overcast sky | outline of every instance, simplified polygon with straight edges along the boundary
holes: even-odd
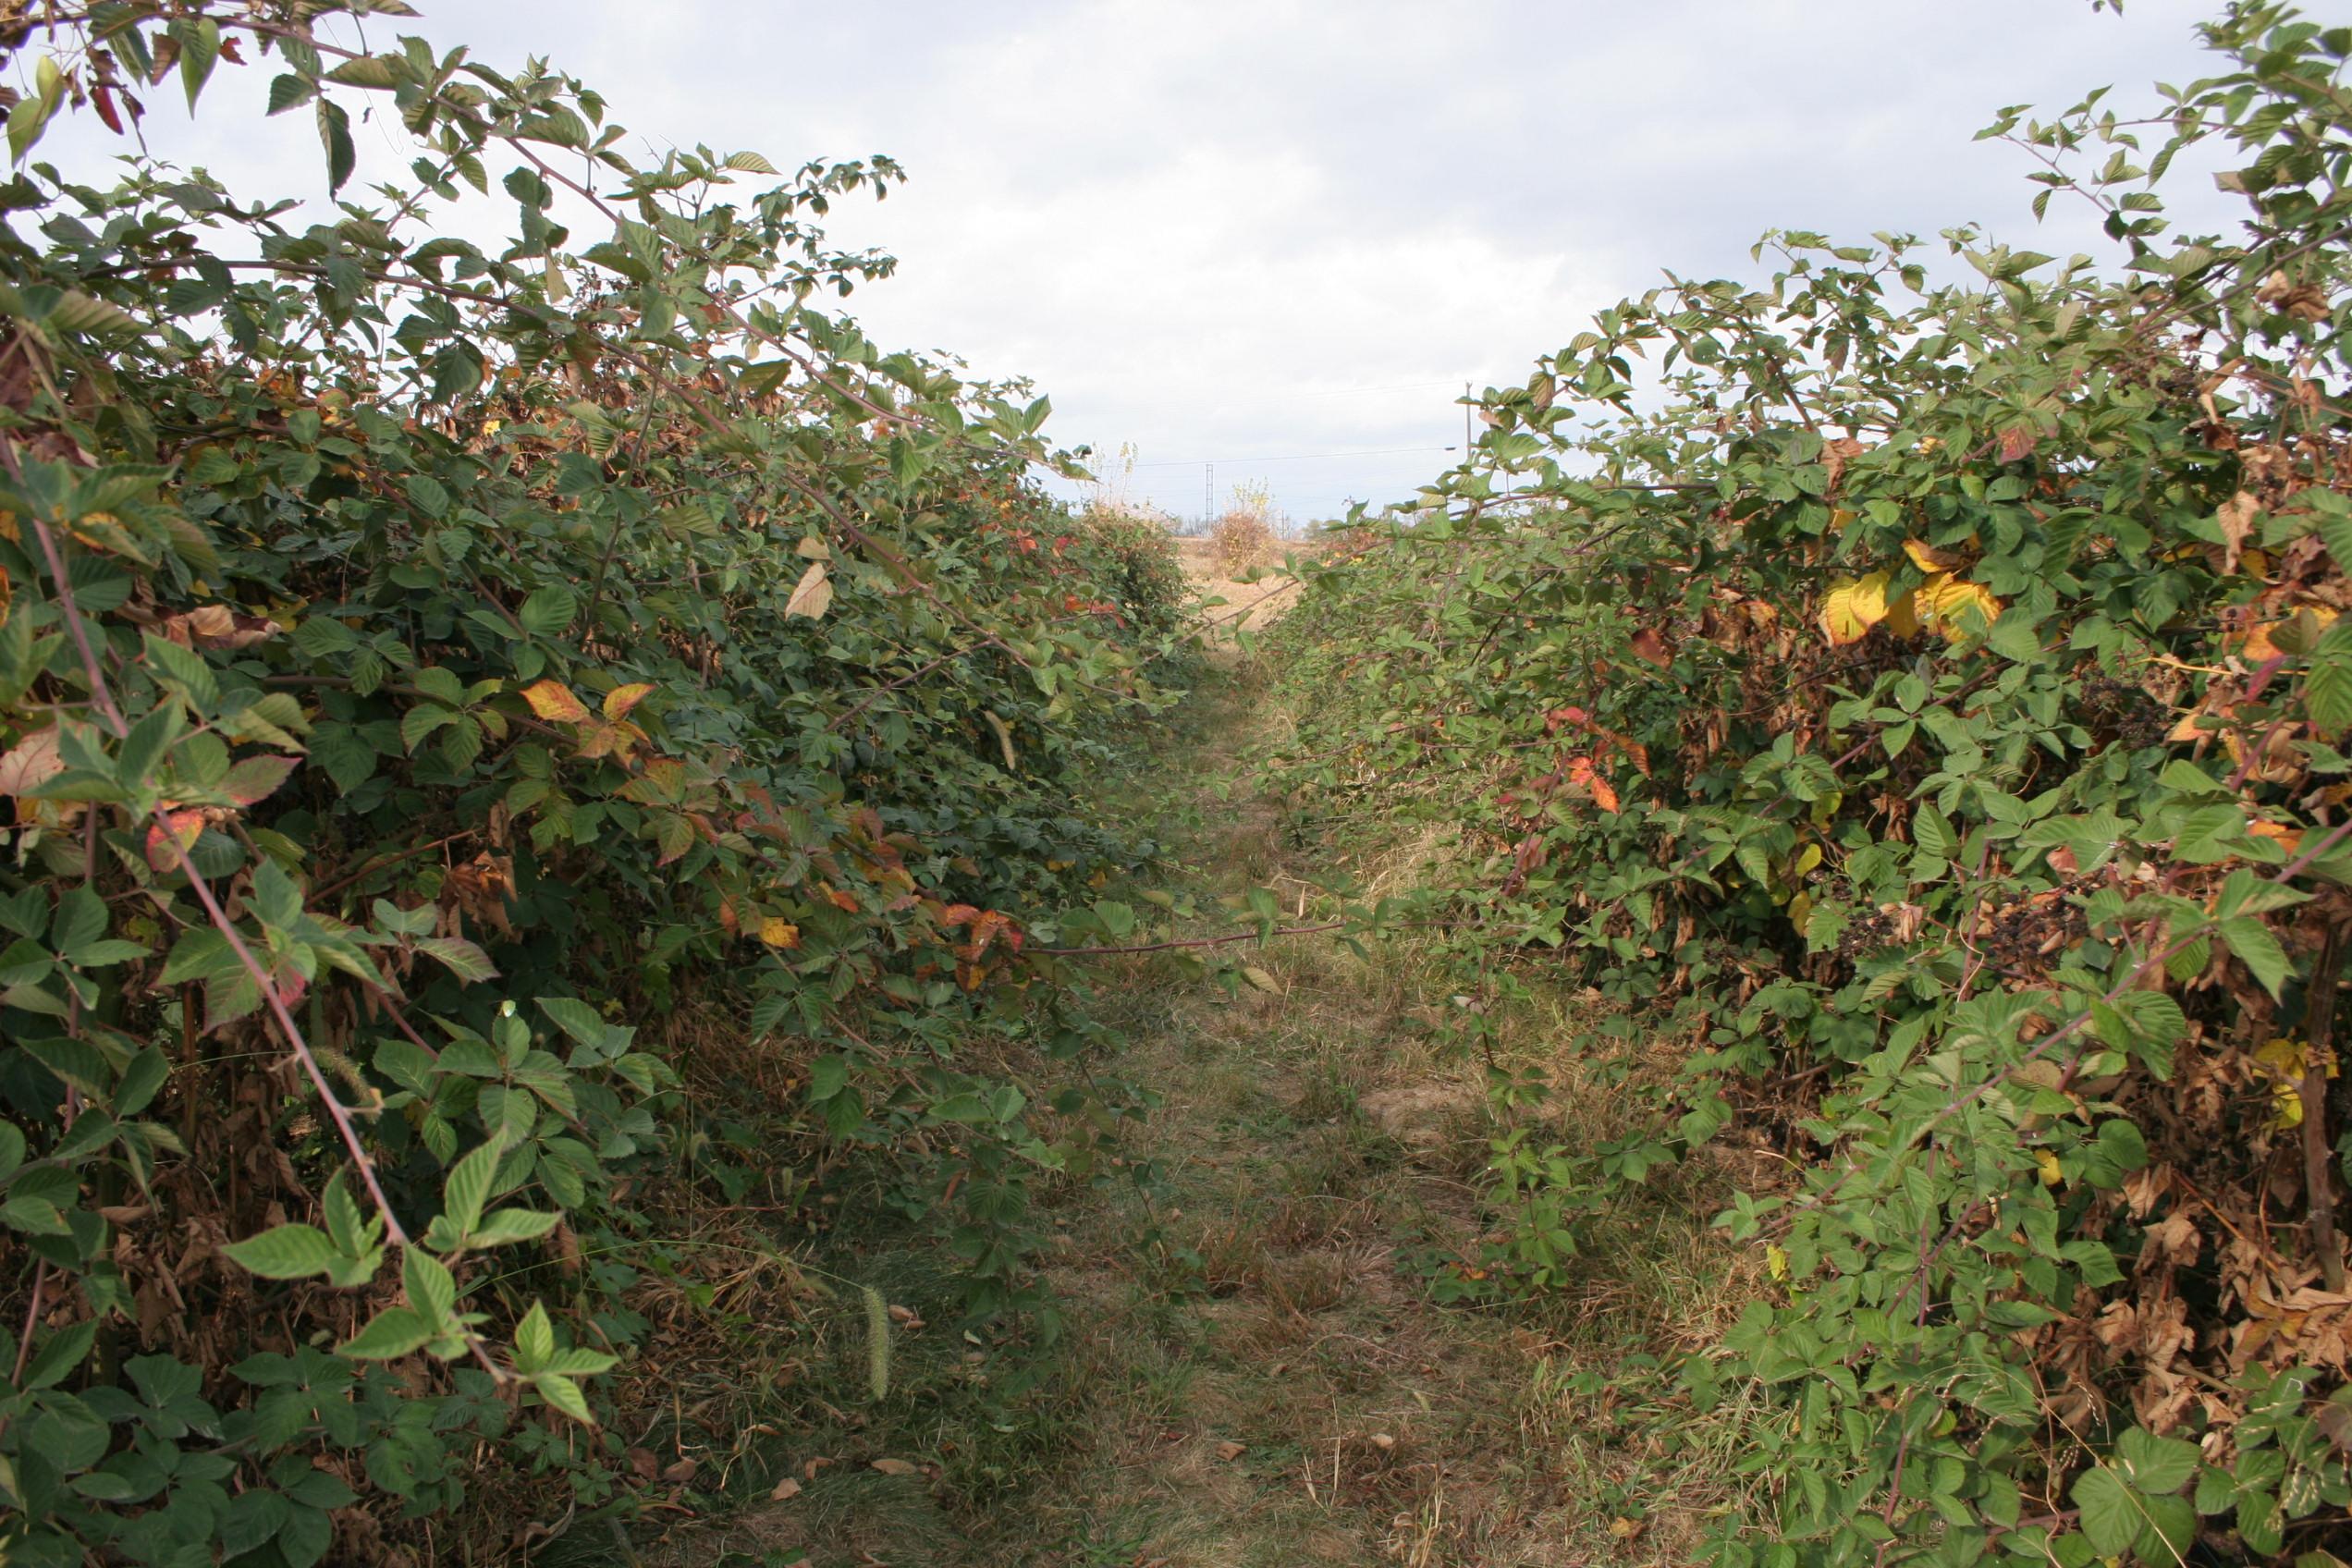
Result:
[[[1439,448],[1462,438],[1461,385],[1523,377],[1533,356],[1562,347],[1598,309],[1677,273],[1759,277],[1746,250],[1766,227],[1922,233],[1977,219],[2019,243],[2060,253],[2098,244],[2081,218],[2059,207],[2037,234],[2022,153],[1971,136],[2006,103],[2060,108],[2097,84],[2140,102],[2149,82],[2207,74],[2191,30],[2220,0],[2132,0],[2120,18],[2077,0],[1063,0],[1060,3],[807,4],[749,0],[413,0],[423,19],[398,26],[500,65],[544,54],[601,91],[643,148],[676,142],[758,150],[777,164],[887,152],[906,165],[912,181],[885,203],[836,208],[834,239],[893,251],[901,268],[850,307],[886,345],[952,350],[987,375],[1029,375],[1053,398],[1060,441],[1139,448],[1130,492],[1191,516],[1204,506],[1204,459],[1215,459],[1219,505],[1234,484],[1262,480],[1293,517],[1329,516],[1348,498],[1390,499],[1452,460]],[[245,194],[324,193],[323,165],[304,115],[267,123],[210,102],[192,131],[169,88],[155,92],[148,134],[158,153],[206,164]],[[256,104],[272,71],[223,68],[222,89]],[[43,143],[41,156],[81,160],[104,141],[72,131]],[[2214,214],[2210,187],[2181,195]]]

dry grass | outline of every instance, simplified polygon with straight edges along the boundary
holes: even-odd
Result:
[[[1260,630],[1279,616],[1288,604],[1298,581],[1280,570],[1279,561],[1228,570],[1212,541],[1196,539],[1177,540],[1178,554],[1195,588],[1213,645],[1230,646],[1236,632]]]

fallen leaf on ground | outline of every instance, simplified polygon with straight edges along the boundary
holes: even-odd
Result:
[[[796,1477],[787,1476],[777,1483],[769,1495],[771,1501],[787,1501],[798,1495],[802,1489],[802,1483]]]
[[[893,1458],[882,1458],[870,1461],[871,1469],[882,1474],[891,1476],[906,1476],[917,1473],[918,1466],[910,1462]]]
[[[1231,1462],[1239,1458],[1246,1450],[1245,1445],[1237,1441],[1226,1440],[1218,1444],[1216,1451],[1217,1457],[1221,1461]]]

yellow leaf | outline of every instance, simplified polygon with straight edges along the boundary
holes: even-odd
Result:
[[[653,682],[634,682],[617,687],[606,695],[601,705],[606,718],[617,720],[624,717],[655,688]]]
[[[1906,556],[1923,573],[1933,574],[1950,571],[1963,563],[1963,557],[1955,553],[1939,548],[1917,538],[1906,539],[1904,548]]]
[[[796,948],[800,943],[800,934],[796,925],[779,917],[771,916],[762,919],[759,933],[759,941],[772,948],[785,949]]]
[[[2339,612],[2332,607],[2320,605],[2298,606],[2293,614],[2279,620],[2256,625],[2236,651],[2248,665],[2260,665],[2288,652],[2276,643],[2273,635],[2293,626],[2297,634],[2292,640],[2300,643],[2299,651],[2307,650],[2317,639],[2317,632],[2338,619]]]
[[[1871,628],[1888,618],[1886,593],[1889,573],[1880,570],[1856,580],[1846,580],[1832,583],[1825,598],[1820,620],[1831,645],[1844,645],[1861,640]]]
[[[1907,590],[1889,605],[1886,624],[1891,633],[1898,637],[1907,639],[1917,635],[1921,629],[1916,591]]]
[[[2305,1042],[2288,1038],[2273,1038],[2251,1052],[2253,1059],[2268,1076],[2274,1103],[2274,1125],[2283,1131],[2299,1126],[2305,1114],[2300,1084],[2310,1065]],[[2337,1067],[2332,1060],[2326,1065],[2325,1077],[2337,1077]]]
[[[1775,1281],[1786,1281],[1790,1273],[1788,1256],[1784,1249],[1776,1243],[1768,1243],[1766,1249],[1766,1259],[1770,1275]]]
[[[1280,985],[1268,971],[1255,965],[1243,965],[1241,971],[1243,979],[1256,989],[1269,993],[1280,993]]]
[[[591,717],[589,711],[567,687],[553,679],[544,679],[523,689],[522,694],[533,710],[540,718],[552,722],[585,723]]]
[[[1018,765],[1010,727],[995,711],[983,709],[983,717],[993,729],[998,741],[1006,771],[1018,772]]]
[[[796,616],[818,619],[825,615],[832,601],[833,592],[825,562],[818,561],[809,564],[788,600],[786,610],[788,617]]]
[[[2042,1184],[2053,1188],[2061,1184],[2062,1170],[2058,1160],[2051,1151],[2044,1149],[2034,1150],[2036,1162]]]
[[[1929,620],[1952,643],[1988,629],[2002,612],[2002,602],[1982,585],[1958,580],[1948,572],[1932,577],[1918,592]]]

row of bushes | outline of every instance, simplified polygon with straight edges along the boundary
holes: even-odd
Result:
[[[1735,1409],[1761,1515],[1724,1522],[1721,1563],[2273,1561],[2352,1547],[2344,1223],[2350,1119],[2334,1047],[2352,866],[2344,738],[2352,721],[2352,345],[2350,30],[2241,3],[2203,31],[2221,68],[2130,119],[2096,96],[2050,121],[2010,111],[1991,129],[2041,162],[2038,199],[2096,203],[2122,267],[2027,253],[1954,229],[1945,248],[1775,233],[1769,283],[1680,280],[1613,308],[1521,385],[1488,393],[1477,454],[1393,521],[1362,521],[1276,633],[1303,717],[1276,778],[1357,818],[1436,820],[1473,872],[1441,878],[1412,917],[1446,926],[1468,984],[1590,983],[1611,1002],[1569,1050],[1645,1111],[1634,1133],[1599,1147],[1557,1147],[1524,1118],[1492,1153],[1503,1238],[1465,1274],[1541,1292],[1574,1285],[1582,1219],[1691,1166],[1731,1194],[1718,1222],[1761,1256],[1737,1329],[1678,1367],[1684,1410]],[[2172,234],[2159,192],[2177,153],[2226,148],[2248,222],[2236,236]]]
[[[1032,484],[1047,403],[875,347],[822,302],[890,269],[888,258],[830,249],[818,225],[832,202],[897,179],[887,160],[777,170],[755,153],[687,149],[633,163],[598,93],[538,65],[509,75],[408,36],[364,54],[328,45],[306,0],[104,0],[44,7],[5,39],[32,92],[8,105],[15,173],[0,201],[0,789],[14,808],[0,884],[0,1297],[14,1362],[0,1404],[0,1556],[27,1564],[448,1561],[529,1544],[516,1525],[606,1508],[637,1482],[596,1419],[616,1365],[665,1354],[632,1293],[632,1256],[758,1184],[787,1250],[814,1171],[859,1161],[962,1258],[975,1316],[1033,1302],[1021,1209],[1037,1172],[1084,1172],[1117,1123],[1120,1090],[1086,1069],[1095,1032],[1021,949],[1147,852],[1090,810],[1081,782],[1165,696],[1183,588],[1164,537],[1068,513]],[[41,161],[43,132],[78,114],[128,132],[156,92],[199,101],[217,72],[272,67],[269,113],[320,144],[337,203],[308,209],[249,198],[147,157],[72,172]],[[410,139],[412,165],[358,175],[355,115]],[[458,239],[451,205],[511,202],[503,247]]]

